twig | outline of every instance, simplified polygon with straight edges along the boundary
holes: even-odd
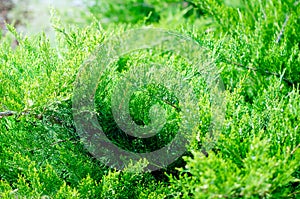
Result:
[[[49,147],[52,147],[58,144],[68,142],[68,141],[73,144],[75,144],[79,142],[80,142],[80,140],[76,141],[78,140],[71,141],[74,139],[72,138],[68,138],[70,139],[63,140],[59,140],[54,142],[49,145]],[[28,149],[27,152],[34,153],[45,149],[45,147],[40,148]]]
[[[296,192],[291,193],[288,195],[289,197],[293,196],[297,196],[298,193],[299,195],[300,191],[296,191]]]
[[[230,64],[232,64],[240,67],[241,68],[245,69],[259,72],[269,75],[273,75],[277,77],[282,78],[282,80],[284,80],[289,86],[293,86],[295,83],[289,79],[286,78],[281,76],[279,73],[275,73],[267,70],[264,70],[252,67],[242,65],[242,64],[235,62],[231,62],[233,61],[225,60]]]
[[[57,145],[57,144],[69,141],[71,140],[59,140],[55,142],[54,142],[49,146],[52,146]]]
[[[172,103],[165,100],[163,100],[163,102],[169,105],[178,111],[182,110],[177,106],[173,104]]]
[[[300,146],[300,144],[298,144],[293,150],[291,153],[292,156]]]
[[[281,39],[281,37],[282,37],[284,32],[284,28],[285,28],[289,19],[289,15],[287,15],[285,19],[284,23],[278,36],[277,35],[276,43],[279,43]]]
[[[16,114],[17,114],[17,112],[11,111],[7,111],[5,112],[0,112],[0,119],[4,117],[12,116]]]
[[[0,112],[0,119],[2,118],[16,115],[17,117],[18,118],[22,116],[23,115],[29,115],[31,114],[29,110],[27,110],[22,112],[10,111]],[[35,115],[37,114],[32,114],[34,117],[40,120],[42,119],[43,115],[41,114]]]

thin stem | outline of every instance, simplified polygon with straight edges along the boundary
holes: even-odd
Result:
[[[0,112],[0,119],[4,117],[12,116],[16,114],[17,114],[17,112],[11,111],[6,111],[4,112]]]
[[[293,150],[291,153],[292,156],[300,146],[300,144],[298,144]]]
[[[282,27],[278,36],[277,35],[276,43],[279,43],[284,33],[284,30],[286,26],[289,19],[289,15],[287,15],[284,22]]]
[[[225,60],[230,64],[232,64],[240,67],[241,68],[249,70],[254,71],[260,72],[268,75],[273,75],[277,77],[282,78],[282,80],[284,80],[289,86],[293,86],[294,84],[294,82],[289,79],[286,78],[281,76],[279,73],[272,72],[267,70],[264,70],[252,67],[242,65],[242,64],[235,62],[231,62],[233,61]]]

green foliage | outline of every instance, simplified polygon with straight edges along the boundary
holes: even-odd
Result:
[[[293,151],[299,144],[299,129],[298,131],[299,117],[295,120],[287,119],[292,111],[289,107],[293,106],[287,102],[285,103],[279,99],[286,97],[278,92],[274,93],[276,86],[280,85],[275,79],[273,85],[270,85],[268,90],[260,94],[254,106],[250,106],[246,104],[241,93],[241,89],[237,89],[229,98],[227,112],[228,116],[225,123],[225,128],[219,140],[216,149],[216,154],[212,153],[207,158],[199,152],[193,152],[193,158],[186,158],[187,164],[185,168],[180,168],[181,174],[178,178],[170,176],[173,183],[172,187],[175,192],[180,192],[180,197],[188,198],[192,195],[196,198],[212,198],[243,197],[248,198],[255,197],[259,198],[264,197],[276,197],[281,198],[293,196],[295,188],[299,182],[299,176],[293,175],[295,171],[299,170],[299,152]],[[298,92],[292,92],[288,94],[292,101],[299,101]],[[263,100],[268,108],[258,102]],[[177,190],[187,190],[182,192]]]
[[[0,116],[0,198],[166,198],[298,198],[300,194],[300,100],[299,96],[300,70],[299,44],[300,18],[300,2],[291,0],[251,1],[191,0],[187,1],[175,0],[160,1],[156,0],[114,1],[96,1],[90,8],[92,19],[87,15],[83,16],[88,25],[81,27],[65,26],[54,14],[52,23],[56,31],[56,46],[52,46],[44,33],[29,37],[19,34],[12,26],[8,26],[10,34],[0,39],[0,112],[13,111],[13,116]],[[74,82],[80,67],[96,48],[113,35],[121,33],[129,29],[149,26],[171,29],[194,38],[199,44],[208,48],[220,71],[226,88],[226,115],[221,134],[207,157],[201,151],[204,139],[209,130],[211,118],[210,109],[210,97],[206,90],[201,77],[179,56],[158,49],[139,51],[122,57],[111,65],[111,69],[103,73],[98,85],[95,100],[95,108],[99,122],[110,139],[121,147],[132,151],[145,152],[154,150],[163,146],[170,142],[178,130],[181,119],[181,103],[173,92],[160,85],[150,84],[143,87],[131,97],[129,106],[130,115],[137,124],[146,125],[152,122],[152,106],[158,104],[164,108],[166,117],[166,124],[156,136],[145,139],[134,139],[122,132],[114,120],[111,110],[111,96],[118,83],[140,65],[158,63],[171,67],[185,77],[199,99],[197,105],[200,117],[199,126],[190,133],[190,143],[183,158],[161,171],[140,173],[149,164],[145,159],[120,171],[108,168],[89,154],[77,134],[72,115],[72,100]],[[12,39],[17,39],[19,44],[15,49],[11,48]]]
[[[253,73],[249,78],[249,85],[260,85],[264,86],[266,81],[265,77],[271,74],[281,75],[287,84],[299,84],[299,69],[300,62],[299,55],[300,51],[299,24],[299,19],[300,6],[296,2],[291,0],[287,1],[253,1],[243,0],[235,7],[226,5],[223,1],[217,0],[210,0],[198,1],[196,0],[192,2],[208,16],[212,17],[216,23],[212,27],[214,34],[214,38],[220,38],[220,35],[227,35],[223,39],[222,47],[218,52],[220,55],[220,61],[226,65],[224,73],[234,75],[232,79],[239,79],[242,74],[234,68],[250,69],[254,67]],[[249,88],[247,94],[251,99],[254,97],[252,93],[254,88]],[[231,84],[237,84],[234,80]]]
[[[174,12],[181,6],[182,2],[181,0],[168,0],[164,1],[152,0],[130,0],[124,1],[118,0],[106,1],[102,1],[96,0],[89,8],[90,12],[98,19],[105,24],[118,23],[150,23],[158,23],[163,16],[167,13]]]

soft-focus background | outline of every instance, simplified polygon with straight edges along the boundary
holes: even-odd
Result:
[[[7,21],[16,25],[18,31],[30,35],[45,31],[49,37],[54,43],[54,31],[51,25],[51,10],[55,10],[57,12],[67,20],[71,21],[75,23],[83,23],[83,20],[81,20],[81,12],[87,12],[87,8],[89,0],[0,0],[1,19],[1,27],[4,28],[3,19]],[[93,0],[90,2],[94,2]]]

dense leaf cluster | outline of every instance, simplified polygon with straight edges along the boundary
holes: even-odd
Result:
[[[65,25],[57,16],[53,16],[53,25],[56,31],[56,45],[51,44],[45,33],[27,37],[18,33],[13,27],[8,25],[10,33],[0,41],[0,130],[0,198],[153,198],[298,198],[300,194],[300,92],[299,88],[300,78],[300,2],[295,0],[278,0],[262,1],[238,0],[234,1],[212,0],[154,0],[96,1],[89,8],[90,13],[82,13],[82,18],[87,21],[85,26]],[[86,150],[77,133],[72,116],[72,102],[73,88],[79,68],[95,49],[109,37],[133,28],[147,26],[170,29],[192,38],[201,45],[209,49],[224,82],[225,88],[226,108],[225,119],[220,136],[213,149],[206,152],[201,151],[205,136],[209,130],[211,119],[209,97],[199,75],[179,56],[156,49],[152,51],[141,51],[120,58],[114,63],[113,70],[105,72],[98,85],[95,106],[99,122],[110,139],[124,149],[142,152],[152,151],[167,144],[178,130],[180,121],[181,103],[172,92],[158,85],[148,85],[133,95],[130,101],[130,113],[134,121],[141,126],[151,123],[150,108],[155,104],[160,104],[166,111],[167,122],[163,129],[154,137],[149,139],[135,139],[125,134],[116,124],[112,115],[110,98],[116,85],[132,68],[140,63],[149,64],[156,62],[164,63],[174,68],[187,78],[195,93],[199,98],[198,104],[200,117],[199,126],[192,132],[188,132],[191,141],[184,156],[165,169],[153,172],[139,173],[148,164],[147,160],[142,160],[137,164],[130,165],[121,172],[109,168],[96,159]],[[13,49],[10,42],[17,38],[19,45]]]

